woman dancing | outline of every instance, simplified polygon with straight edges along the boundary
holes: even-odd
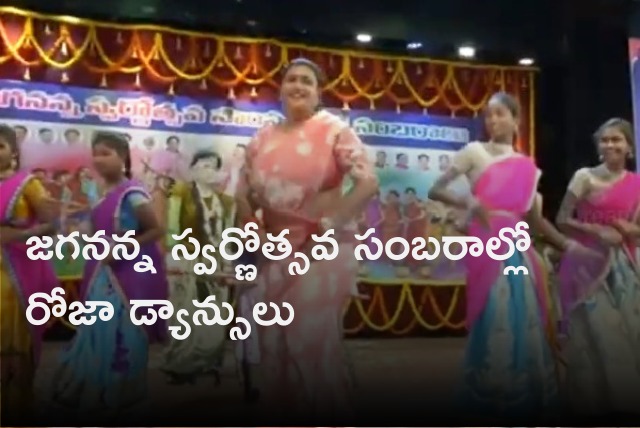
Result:
[[[543,265],[536,251],[532,248],[525,252],[516,251],[509,259],[502,261],[494,260],[487,255],[466,258],[467,272],[467,325],[469,329],[465,358],[462,404],[467,414],[490,417],[540,416],[545,410],[557,405],[558,389],[553,351],[548,337],[554,325],[550,318],[548,293]],[[429,198],[471,212],[467,233],[485,242],[506,227],[514,228],[518,222],[525,220],[538,229],[552,245],[564,250],[573,245],[541,216],[541,211],[536,205],[537,188],[540,172],[531,158],[514,152],[513,145],[518,125],[520,111],[516,99],[504,93],[498,93],[491,98],[486,109],[485,121],[491,140],[487,143],[471,142],[456,154],[451,166],[436,182],[430,192]],[[472,184],[472,196],[464,199],[446,189],[459,175],[465,175]],[[504,269],[510,266],[527,268],[529,275],[503,274]],[[506,243],[497,253],[507,253]]]
[[[130,299],[167,299],[168,287],[157,240],[164,236],[153,210],[150,197],[140,184],[130,179],[130,159],[128,143],[123,135],[109,132],[97,132],[93,138],[92,145],[94,167],[105,181],[105,193],[90,213],[93,230],[104,230],[107,236],[114,234],[120,235],[129,230],[134,230],[141,249],[139,255],[133,260],[114,260],[111,254],[105,261],[87,260],[80,292],[80,301],[108,301],[115,310],[113,319],[105,322],[99,320],[92,325],[80,325],[70,345],[61,355],[61,366],[56,373],[53,386],[54,401],[76,411],[107,412],[113,414],[142,402],[147,396],[147,366],[150,343],[165,338],[166,326],[161,322],[146,327],[134,325],[130,318]],[[133,268],[145,255],[151,258],[157,273],[138,273]]]
[[[244,222],[251,221],[257,209],[262,208],[265,232],[277,235],[284,229],[290,229],[288,237],[294,251],[310,252],[312,247],[311,234],[334,228],[340,248],[338,257],[331,261],[312,261],[308,272],[300,276],[290,276],[288,270],[289,260],[278,262],[264,259],[260,262],[258,283],[262,293],[260,301],[281,304],[286,301],[293,306],[296,315],[292,323],[285,327],[275,325],[259,329],[261,368],[264,372],[263,396],[276,417],[291,414],[323,418],[342,417],[351,410],[348,369],[341,342],[342,311],[354,288],[358,272],[358,263],[354,256],[353,236],[357,232],[355,220],[378,190],[377,180],[367,159],[364,145],[346,123],[336,116],[320,109],[321,71],[317,65],[307,60],[299,59],[291,62],[284,75],[281,93],[286,118],[282,123],[267,126],[259,131],[248,146],[244,181],[238,188],[238,213]],[[348,175],[355,183],[348,193],[342,195],[342,183]]]
[[[19,149],[15,132],[10,126],[0,125],[0,221],[0,234],[1,254],[0,258],[1,330],[0,364],[1,370],[2,409],[7,417],[13,416],[26,417],[32,409],[34,377],[40,354],[42,337],[45,327],[32,325],[25,316],[29,298],[34,293],[42,292],[50,294],[53,288],[57,286],[57,280],[53,266],[49,261],[28,259],[26,242],[30,237],[44,235],[53,231],[52,224],[54,213],[46,191],[39,180],[29,173],[19,171],[20,167]],[[34,314],[35,319],[43,314]]]
[[[568,397],[575,410],[584,413],[638,413],[638,398],[640,394],[640,271],[636,257],[637,241],[640,236],[640,221],[637,217],[640,207],[640,176],[625,169],[625,163],[633,158],[633,132],[630,123],[621,119],[611,119],[603,124],[594,135],[602,163],[597,167],[579,169],[572,178],[557,218],[558,225],[582,243],[603,256],[596,264],[592,259],[585,260],[574,254],[565,255],[561,263],[559,276],[562,307],[568,339],[566,348]]]

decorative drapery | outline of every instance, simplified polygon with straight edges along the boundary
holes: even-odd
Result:
[[[520,151],[535,154],[534,118],[535,68],[469,64],[410,57],[386,56],[363,52],[317,48],[275,41],[231,37],[177,30],[148,25],[116,25],[74,18],[42,15],[13,8],[0,8],[0,78],[65,83],[83,86],[174,94],[198,97],[256,98],[263,100],[276,100],[282,68],[292,59],[303,56],[316,62],[323,68],[327,78],[324,88],[325,104],[332,107],[381,109],[404,111],[413,110],[435,115],[473,116],[478,114],[491,94],[497,91],[506,91],[516,96],[522,106],[521,130],[518,144]]]
[[[277,100],[282,69],[294,58],[305,57],[319,63],[326,75],[323,103],[330,107],[422,112],[431,115],[448,115],[467,117],[478,115],[492,93],[504,90],[514,95],[523,107],[518,145],[519,150],[533,155],[535,150],[534,117],[535,90],[534,86],[536,69],[531,68],[473,64],[311,47],[268,40],[251,39],[183,31],[148,25],[117,25],[73,18],[42,15],[17,9],[0,7],[0,79],[37,81],[107,89],[127,90],[174,95],[269,101]],[[404,335],[420,330],[464,330],[464,285],[418,285],[399,279],[393,284],[362,284],[372,299],[365,301],[353,301],[345,313],[345,332],[352,335],[379,332],[396,335]],[[76,300],[77,278],[63,279],[70,300]]]

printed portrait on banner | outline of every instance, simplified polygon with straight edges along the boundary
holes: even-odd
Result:
[[[195,153],[204,150],[216,152],[222,160],[213,180],[218,191],[232,197],[235,193],[244,163],[247,144],[254,133],[265,124],[283,120],[278,105],[255,103],[235,103],[232,108],[223,100],[198,101],[182,97],[168,97],[25,82],[4,81],[0,93],[0,121],[14,127],[18,136],[22,157],[22,167],[31,171],[40,178],[59,208],[59,233],[88,230],[88,209],[100,199],[102,186],[92,169],[91,140],[95,130],[108,130],[122,133],[130,142],[132,176],[141,181],[153,197],[159,219],[167,216],[166,198],[174,184],[191,180],[191,162]],[[456,226],[461,220],[460,214],[427,198],[429,189],[440,174],[448,168],[456,151],[478,135],[479,120],[382,111],[332,110],[349,123],[367,146],[380,183],[380,191],[357,221],[361,232],[374,228],[376,237],[384,244],[394,237],[402,237],[410,241],[416,237],[440,237],[460,234]],[[446,283],[463,281],[463,264],[442,258],[429,262],[414,260],[410,255],[400,262],[383,258],[376,261],[362,261],[361,276],[391,281],[410,278]],[[80,277],[83,266],[81,259],[56,261],[57,273],[63,277]],[[459,192],[469,192],[468,183],[463,178],[455,185]],[[349,192],[349,183],[345,183],[344,191]]]
[[[481,122],[474,120],[391,112],[351,111],[349,119],[353,128],[368,146],[370,158],[374,164],[380,187],[378,195],[371,201],[359,220],[359,230],[363,235],[370,227],[376,231],[370,238],[376,238],[386,246],[392,238],[401,237],[410,243],[416,238],[434,238],[440,242],[443,236],[457,236],[461,234],[460,225],[465,222],[464,214],[442,204],[428,199],[428,192],[437,178],[448,169],[456,152],[479,134]],[[361,276],[393,282],[410,280],[446,284],[463,282],[465,273],[463,263],[447,259],[441,252],[437,259],[430,261],[416,259],[410,254],[401,260],[395,261],[383,256],[379,260],[361,262]],[[458,194],[467,194],[470,190],[466,178],[462,177],[451,186]],[[402,246],[391,243],[394,254],[402,253]],[[368,244],[372,252],[376,252],[375,244],[370,239]]]

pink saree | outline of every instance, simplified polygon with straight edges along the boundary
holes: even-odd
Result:
[[[20,297],[22,307],[26,311],[29,299],[34,293],[49,293],[59,284],[52,264],[45,260],[30,260],[27,255],[28,244],[21,242],[13,242],[2,245],[2,257],[8,259],[9,275],[13,280],[13,284],[16,288]],[[13,214],[16,203],[20,197],[23,189],[30,180],[35,178],[30,174],[25,172],[19,172],[0,183],[0,213],[2,217],[1,221],[3,225],[25,229],[34,225],[36,220],[34,218],[28,219],[15,219]],[[30,324],[31,338],[33,344],[34,357],[37,364],[40,356],[42,337],[46,329],[46,325],[36,326]],[[44,312],[38,309],[32,314],[36,318],[44,317]]]
[[[113,261],[107,268],[99,261],[91,259],[86,261],[83,279],[79,292],[82,301],[86,301],[88,292],[97,274],[104,269],[108,269],[113,275],[112,280],[114,285],[125,299],[128,307],[130,300],[167,300],[169,288],[162,257],[158,243],[153,242],[142,245],[136,259],[129,261]],[[135,217],[129,212],[130,208],[123,206],[123,202],[129,194],[137,192],[149,196],[140,183],[134,180],[128,180],[109,192],[91,212],[91,219],[95,231],[104,230],[107,236],[114,234],[121,235],[128,229],[135,229]],[[150,342],[162,342],[167,336],[166,322],[158,320],[153,326],[145,326]],[[135,264],[142,260],[144,256],[148,256],[157,272],[136,272],[134,268]],[[142,309],[140,313],[145,314]]]
[[[565,254],[560,265],[559,276],[561,287],[560,293],[563,316],[563,323],[565,327],[571,312],[598,288],[604,284],[604,280],[611,267],[611,255],[614,250],[600,243],[596,238],[586,234],[577,234],[573,237],[583,245],[601,254],[602,258],[588,257],[573,253]],[[640,175],[628,172],[623,178],[603,191],[598,192],[579,202],[576,208],[576,215],[578,220],[587,223],[605,225],[610,225],[615,219],[625,219],[629,221],[634,221],[634,217],[640,208]],[[632,264],[638,267],[637,252],[637,243],[631,242],[626,242],[621,249],[627,255]]]
[[[467,324],[469,331],[465,352],[464,377],[461,393],[461,411],[478,417],[507,418],[535,417],[556,411],[558,404],[557,371],[552,347],[555,330],[549,319],[549,300],[544,269],[539,256],[532,247],[524,252],[517,251],[506,260],[494,260],[484,253],[479,257],[466,256],[467,274]],[[477,237],[486,244],[492,237],[498,237],[501,229],[512,228],[525,219],[534,201],[539,174],[535,164],[530,158],[518,155],[496,158],[481,174],[473,186],[473,194],[488,211],[488,228],[473,218],[468,227],[469,235]],[[528,275],[512,273],[505,275],[503,270],[507,267],[527,267]],[[507,254],[509,244],[503,243],[495,254]]]
[[[293,306],[295,313],[294,321],[286,327],[275,325],[261,328],[259,332],[261,363],[265,376],[263,393],[271,412],[281,413],[318,414],[324,416],[343,415],[350,410],[348,369],[342,346],[342,312],[357,278],[358,266],[354,256],[353,235],[356,229],[335,235],[340,247],[338,258],[330,261],[314,261],[306,274],[292,277],[288,272],[288,265],[293,260],[273,261],[263,258],[259,266],[258,286],[262,293],[261,301],[281,304],[286,301]],[[303,251],[311,241],[311,234],[317,233],[319,219],[333,213],[340,203],[342,180],[349,173],[370,171],[363,145],[354,133],[334,115],[321,111],[298,128],[290,131],[274,126],[262,129],[249,145],[247,153],[246,175],[251,192],[260,203],[263,213],[264,226],[267,232],[276,235],[287,228],[291,232],[287,237],[294,251]],[[282,317],[288,316],[283,308]]]
[[[469,224],[469,235],[480,238],[486,244],[490,238],[497,237],[501,228],[515,228],[516,224],[524,219],[535,198],[539,177],[539,170],[530,158],[523,156],[514,156],[496,162],[489,166],[473,185],[473,194],[490,212],[490,228],[485,228],[475,219]],[[471,327],[483,311],[493,284],[503,273],[503,262],[494,260],[485,252],[479,257],[466,257],[467,275],[467,326]],[[546,324],[548,319],[548,301],[543,266],[533,247],[523,254],[529,268],[529,274],[534,280],[543,322]],[[508,246],[504,242],[497,254],[507,253]]]

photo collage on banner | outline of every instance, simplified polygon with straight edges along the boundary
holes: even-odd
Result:
[[[634,118],[634,127],[636,134],[635,138],[636,146],[635,155],[636,161],[636,170],[640,173],[640,38],[629,39],[629,47],[631,71]]]
[[[17,132],[21,149],[21,167],[32,171],[40,178],[60,208],[59,225],[60,233],[67,234],[75,230],[85,233],[89,227],[86,208],[100,200],[102,187],[91,168],[91,140],[95,130],[121,132],[130,142],[133,177],[142,181],[153,197],[160,217],[166,217],[166,195],[174,183],[191,179],[189,172],[191,159],[197,151],[214,150],[222,159],[222,166],[216,178],[219,191],[230,195],[234,194],[244,160],[245,149],[251,137],[260,127],[283,119],[278,105],[255,102],[235,102],[231,108],[226,100],[200,100],[126,92],[2,80],[0,92],[0,122],[12,126]],[[479,119],[447,117],[393,112],[354,110],[332,110],[351,125],[367,146],[380,182],[380,191],[359,220],[361,232],[375,227],[375,236],[385,242],[394,237],[404,237],[410,241],[416,237],[440,237],[458,234],[457,226],[461,214],[427,199],[428,191],[439,175],[448,167],[455,152],[477,136],[481,126]],[[463,264],[442,258],[427,263],[407,257],[399,262],[384,257],[374,262],[362,262],[361,274],[372,279],[392,281],[408,277],[436,282],[458,282],[464,278]],[[82,275],[82,259],[55,261],[59,277],[76,278]],[[470,191],[467,181],[461,178],[453,188],[462,193]],[[348,181],[343,191],[350,191]]]

